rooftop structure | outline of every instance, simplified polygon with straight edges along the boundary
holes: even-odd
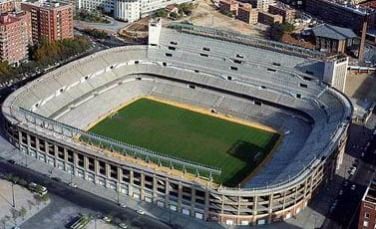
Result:
[[[296,10],[290,7],[290,6],[280,2],[279,2],[276,4],[269,5],[268,11],[272,14],[277,14],[282,16],[284,22],[291,22],[295,19],[296,15]]]

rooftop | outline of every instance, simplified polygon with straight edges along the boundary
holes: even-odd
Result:
[[[327,24],[320,24],[322,25],[315,26],[312,30],[315,36],[319,37],[323,37],[336,40],[343,40],[357,37],[357,36],[351,29],[342,27],[335,26]]]

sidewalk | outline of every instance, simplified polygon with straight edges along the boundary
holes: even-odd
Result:
[[[13,185],[14,195],[14,205],[13,207],[12,188],[12,183],[6,180],[0,180],[0,224],[4,229],[12,228],[21,224],[38,213],[50,203],[50,199],[45,202],[41,202],[34,198],[35,194],[31,192],[27,189],[19,185]]]
[[[192,229],[203,228],[217,229],[222,228],[235,228],[233,227],[227,227],[219,224],[206,222],[171,211],[165,208],[161,208],[154,204],[147,203],[143,201],[138,201],[124,194],[119,194],[115,191],[95,184],[89,181],[76,176],[72,177],[66,172],[26,155],[15,149],[0,152],[0,157],[6,160],[12,159],[18,164],[25,167],[27,161],[27,168],[28,168],[50,177],[59,177],[63,183],[70,184],[72,179],[72,183],[78,184],[78,188],[94,194],[111,201],[118,203],[118,198],[120,203],[125,203],[127,207],[136,211],[141,209],[145,210],[145,214],[160,221],[171,224],[178,225],[182,228]]]

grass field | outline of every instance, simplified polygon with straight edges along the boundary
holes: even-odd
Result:
[[[210,166],[221,168],[222,172],[221,176],[214,178],[216,182],[224,184],[228,186],[235,186],[251,173],[254,168],[264,159],[271,150],[279,137],[278,134],[254,128],[211,116],[184,109],[147,99],[139,99],[103,120],[88,131],[127,143],[140,146],[157,152]]]

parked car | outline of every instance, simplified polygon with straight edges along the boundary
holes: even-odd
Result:
[[[354,190],[356,189],[356,185],[354,184],[351,186],[351,190],[355,191]]]
[[[144,215],[145,213],[145,211],[143,210],[137,210],[137,213],[141,215]]]

